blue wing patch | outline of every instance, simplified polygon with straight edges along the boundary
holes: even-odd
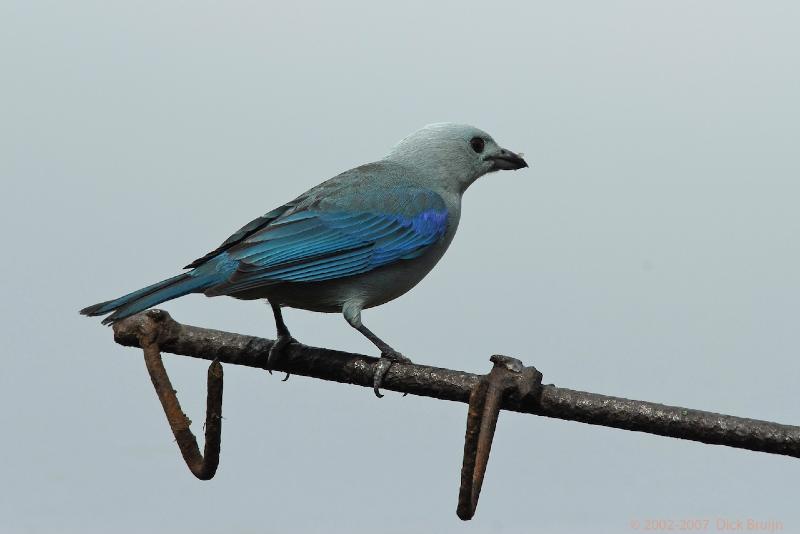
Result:
[[[416,201],[405,204],[393,214],[376,211],[333,211],[313,210],[296,212],[276,220],[227,250],[218,257],[217,269],[229,272],[227,280],[214,289],[226,293],[233,293],[279,282],[317,282],[361,274],[394,262],[418,257],[431,245],[440,240],[447,230],[447,210],[440,196],[425,190],[424,202],[419,202],[419,196],[405,197]]]

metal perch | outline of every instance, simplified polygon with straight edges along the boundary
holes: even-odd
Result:
[[[455,370],[403,363],[393,364],[383,382],[383,389],[469,404],[462,482],[457,513],[463,519],[470,519],[475,512],[498,415],[501,409],[586,423],[800,458],[800,427],[567,389],[541,383],[541,373],[512,358],[493,355],[494,368],[489,375],[482,376]],[[221,424],[222,372],[219,362],[263,368],[269,349],[274,342],[266,339],[179,324],[162,310],[149,310],[114,324],[115,341],[121,345],[143,348],[151,377],[187,465],[199,479],[213,478],[218,462]],[[274,370],[371,388],[378,358],[291,343],[285,348],[281,359],[272,366]],[[161,363],[160,351],[215,361],[210,367],[205,456],[201,457],[198,447]]]
[[[221,439],[222,400],[223,390],[223,370],[218,360],[213,360],[208,369],[207,388],[207,405],[205,427],[205,438],[204,455],[200,454],[196,438],[190,429],[191,422],[182,410],[176,395],[163,364],[159,348],[155,341],[158,331],[152,326],[156,323],[150,323],[144,326],[140,338],[146,366],[152,382],[169,424],[183,457],[190,471],[200,480],[210,480],[215,475],[219,462]]]

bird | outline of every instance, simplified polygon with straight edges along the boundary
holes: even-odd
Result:
[[[102,323],[109,325],[159,304],[191,293],[247,299],[265,299],[273,312],[278,336],[266,356],[265,368],[270,371],[288,345],[297,342],[284,322],[281,309],[287,307],[325,313],[341,313],[347,322],[380,349],[381,356],[374,369],[373,390],[379,398],[382,382],[392,363],[411,361],[371,331],[362,320],[362,311],[395,300],[418,284],[444,255],[456,233],[460,220],[463,193],[481,176],[501,170],[518,170],[529,166],[521,155],[501,147],[487,132],[466,124],[437,123],[428,125],[402,139],[381,159],[343,172],[244,225],[212,251],[184,266],[185,272],[120,297],[79,310],[86,316],[104,316]]]

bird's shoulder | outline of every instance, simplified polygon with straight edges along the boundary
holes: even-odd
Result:
[[[303,211],[313,211],[334,212],[338,211],[392,213],[405,216],[412,216],[424,211],[433,210],[446,210],[446,205],[440,194],[433,188],[431,183],[416,171],[401,164],[388,161],[379,161],[359,166],[344,172],[314,187],[293,201],[293,207],[285,212],[281,218]]]

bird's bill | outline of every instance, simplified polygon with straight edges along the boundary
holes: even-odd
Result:
[[[527,162],[519,155],[503,148],[499,153],[492,155],[486,157],[486,160],[492,161],[493,165],[493,170],[517,170],[528,166]]]

